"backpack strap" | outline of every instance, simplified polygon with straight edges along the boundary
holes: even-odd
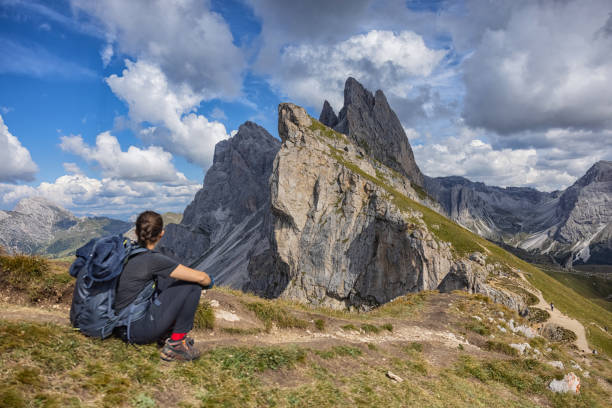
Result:
[[[128,306],[121,311],[117,316],[115,326],[126,326],[127,330],[127,336],[128,342],[131,342],[130,327],[132,322],[140,319],[145,315],[149,307],[156,288],[156,283],[151,280],[138,295],[136,299]]]

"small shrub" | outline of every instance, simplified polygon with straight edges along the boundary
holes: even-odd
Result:
[[[157,404],[155,400],[147,395],[143,393],[139,393],[134,399],[134,406],[137,408],[153,408],[157,407]]]
[[[344,345],[340,346],[334,346],[332,349],[337,356],[349,356],[354,357],[359,356],[363,353],[362,352],[359,348],[349,346],[345,346]]]
[[[474,294],[472,297],[473,299],[478,301],[482,301],[485,303],[490,303],[491,301],[491,300],[488,296],[481,294]]]
[[[577,338],[576,334],[572,331],[556,324],[549,323],[545,325],[541,332],[542,336],[548,339],[548,340],[563,343],[574,342]]]
[[[305,328],[308,326],[308,322],[302,319],[297,318],[289,313],[288,311],[279,305],[272,302],[255,302],[246,304],[247,308],[255,313],[255,314],[264,324],[268,332],[272,327],[273,322],[280,328]]]
[[[423,347],[422,343],[417,342],[413,342],[403,348],[407,351],[412,351],[419,352],[419,353],[423,351]]]
[[[538,337],[535,337],[530,340],[529,341],[530,346],[534,348],[544,348],[544,347],[546,344],[546,340],[542,337],[536,336]]]
[[[324,331],[325,329],[325,321],[322,319],[316,319],[314,322],[316,328],[320,331]]]
[[[550,315],[548,311],[541,309],[533,307],[534,308],[529,308],[528,318],[529,322],[534,323],[542,323],[546,321],[550,318]]]
[[[422,375],[427,375],[428,370],[427,369],[427,364],[423,361],[409,361],[405,364],[407,364],[408,368]]]
[[[379,328],[376,326],[369,324],[362,324],[360,327],[363,332],[366,333],[372,333],[377,334],[380,332],[380,328]]]
[[[341,330],[342,329],[346,331],[353,330],[351,331],[356,331],[358,330],[357,327],[352,324],[349,324],[341,326]]]
[[[13,388],[8,388],[4,387],[4,389],[0,391],[0,407],[4,407],[19,408],[26,407],[26,401],[21,393],[17,389]]]
[[[376,345],[375,345],[371,343],[367,343],[367,346],[369,350],[377,350],[377,349]]]
[[[214,328],[215,317],[214,310],[208,301],[204,301],[198,305],[195,316],[194,321],[194,328],[199,329],[207,329],[209,330]]]
[[[40,370],[36,368],[25,367],[15,372],[15,380],[19,383],[30,386],[37,387],[42,385],[43,380],[40,375]]]
[[[478,321],[474,319],[474,320],[465,325],[466,329],[472,331],[481,335],[486,336],[490,334],[490,329],[481,322]]]
[[[490,351],[494,351],[498,352],[512,356],[517,356],[519,355],[518,350],[515,349],[511,347],[507,344],[502,342],[488,341],[487,342],[484,348]]]
[[[393,330],[393,325],[390,323],[386,323],[380,326],[381,328],[390,332],[394,331]]]

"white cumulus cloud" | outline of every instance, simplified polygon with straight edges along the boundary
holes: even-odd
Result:
[[[0,114],[0,182],[6,182],[29,181],[33,180],[38,168],[32,159],[30,153],[20,142],[17,137],[13,137]]]
[[[508,148],[496,149],[489,143],[484,140],[482,132],[472,130],[464,126],[458,136],[449,138],[426,145],[419,144],[413,147],[416,160],[421,169],[428,175],[433,177],[454,175],[466,177],[471,180],[502,187],[513,186],[527,186],[549,191],[567,187],[576,180],[576,176],[561,168],[546,168],[541,162],[540,152],[534,148],[524,149],[514,149]]]
[[[286,46],[282,51],[277,71],[271,80],[272,84],[290,97],[310,106],[319,106],[325,98],[337,107],[342,105],[342,92],[346,78],[352,76],[369,88],[376,89],[384,89],[386,93],[402,98],[408,97],[415,84],[411,82],[416,78],[429,76],[445,55],[447,51],[428,48],[422,37],[410,31],[398,32],[372,30],[365,34],[358,34],[338,43],[318,45],[303,44]]]
[[[242,85],[242,77],[246,64],[242,51],[233,42],[233,38],[228,25],[220,15],[210,10],[210,2],[197,0],[102,0],[98,1],[80,0],[71,0],[74,9],[85,13],[95,18],[102,25],[107,37],[115,41],[118,53],[122,53],[157,64],[173,84],[185,83],[208,99],[216,97],[230,99],[239,96]]]
[[[134,62],[126,61],[126,69],[122,72],[122,76],[112,75],[106,80],[113,92],[128,104],[130,118],[137,123],[145,122],[153,125],[143,129],[140,133],[140,137],[147,142],[158,144],[170,152],[184,157],[188,160],[205,168],[210,165],[214,151],[214,145],[228,136],[224,125],[218,122],[210,121],[205,117],[193,112],[197,107],[202,99],[202,95],[194,92],[188,84],[175,85],[171,84],[162,70],[155,64],[143,61]]]
[[[108,132],[103,132],[96,137],[96,146],[90,146],[85,143],[81,136],[62,136],[60,146],[63,150],[80,156],[88,162],[92,162],[101,168],[102,174],[106,177],[130,180],[183,183],[187,183],[185,175],[177,171],[172,163],[172,155],[157,146],[151,146],[146,149],[130,146],[127,151],[122,151],[117,138]],[[79,174],[72,166],[68,167],[64,166],[74,174]]]
[[[191,201],[201,185],[196,183],[183,185],[163,185],[152,182],[121,180],[110,178],[95,179],[81,174],[63,175],[52,182],[44,182],[37,186],[15,185],[0,183],[0,194],[3,204],[9,206],[26,197],[42,196],[80,215],[105,215],[128,216],[146,209],[155,209],[159,211],[182,211],[187,203]]]

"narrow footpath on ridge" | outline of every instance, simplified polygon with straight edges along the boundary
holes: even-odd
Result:
[[[586,336],[586,332],[584,326],[579,321],[568,316],[563,313],[555,306],[551,311],[550,303],[545,300],[541,292],[536,288],[532,288],[536,291],[534,294],[538,297],[539,301],[535,307],[545,310],[550,314],[550,318],[545,322],[556,324],[575,333],[577,337],[575,343],[578,348],[584,352],[591,353],[592,351],[589,347]],[[525,277],[524,274],[519,272],[520,277],[526,282],[529,283]]]

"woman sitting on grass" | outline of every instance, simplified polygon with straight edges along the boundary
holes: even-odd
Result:
[[[136,223],[136,233],[138,244],[149,251],[135,255],[128,260],[118,282],[114,308],[117,313],[130,305],[144,288],[154,280],[157,284],[156,294],[145,316],[129,324],[129,340],[140,345],[157,341],[160,345],[165,340],[160,356],[165,361],[181,360],[186,361],[193,360],[199,357],[199,353],[194,346],[193,339],[187,337],[187,333],[192,330],[195,315],[199,302],[202,288],[212,287],[212,279],[204,272],[195,270],[178,263],[154,249],[164,234],[162,217],[158,213],[151,211],[145,211],[138,216]],[[128,328],[124,326],[118,329],[120,337],[126,339]]]

